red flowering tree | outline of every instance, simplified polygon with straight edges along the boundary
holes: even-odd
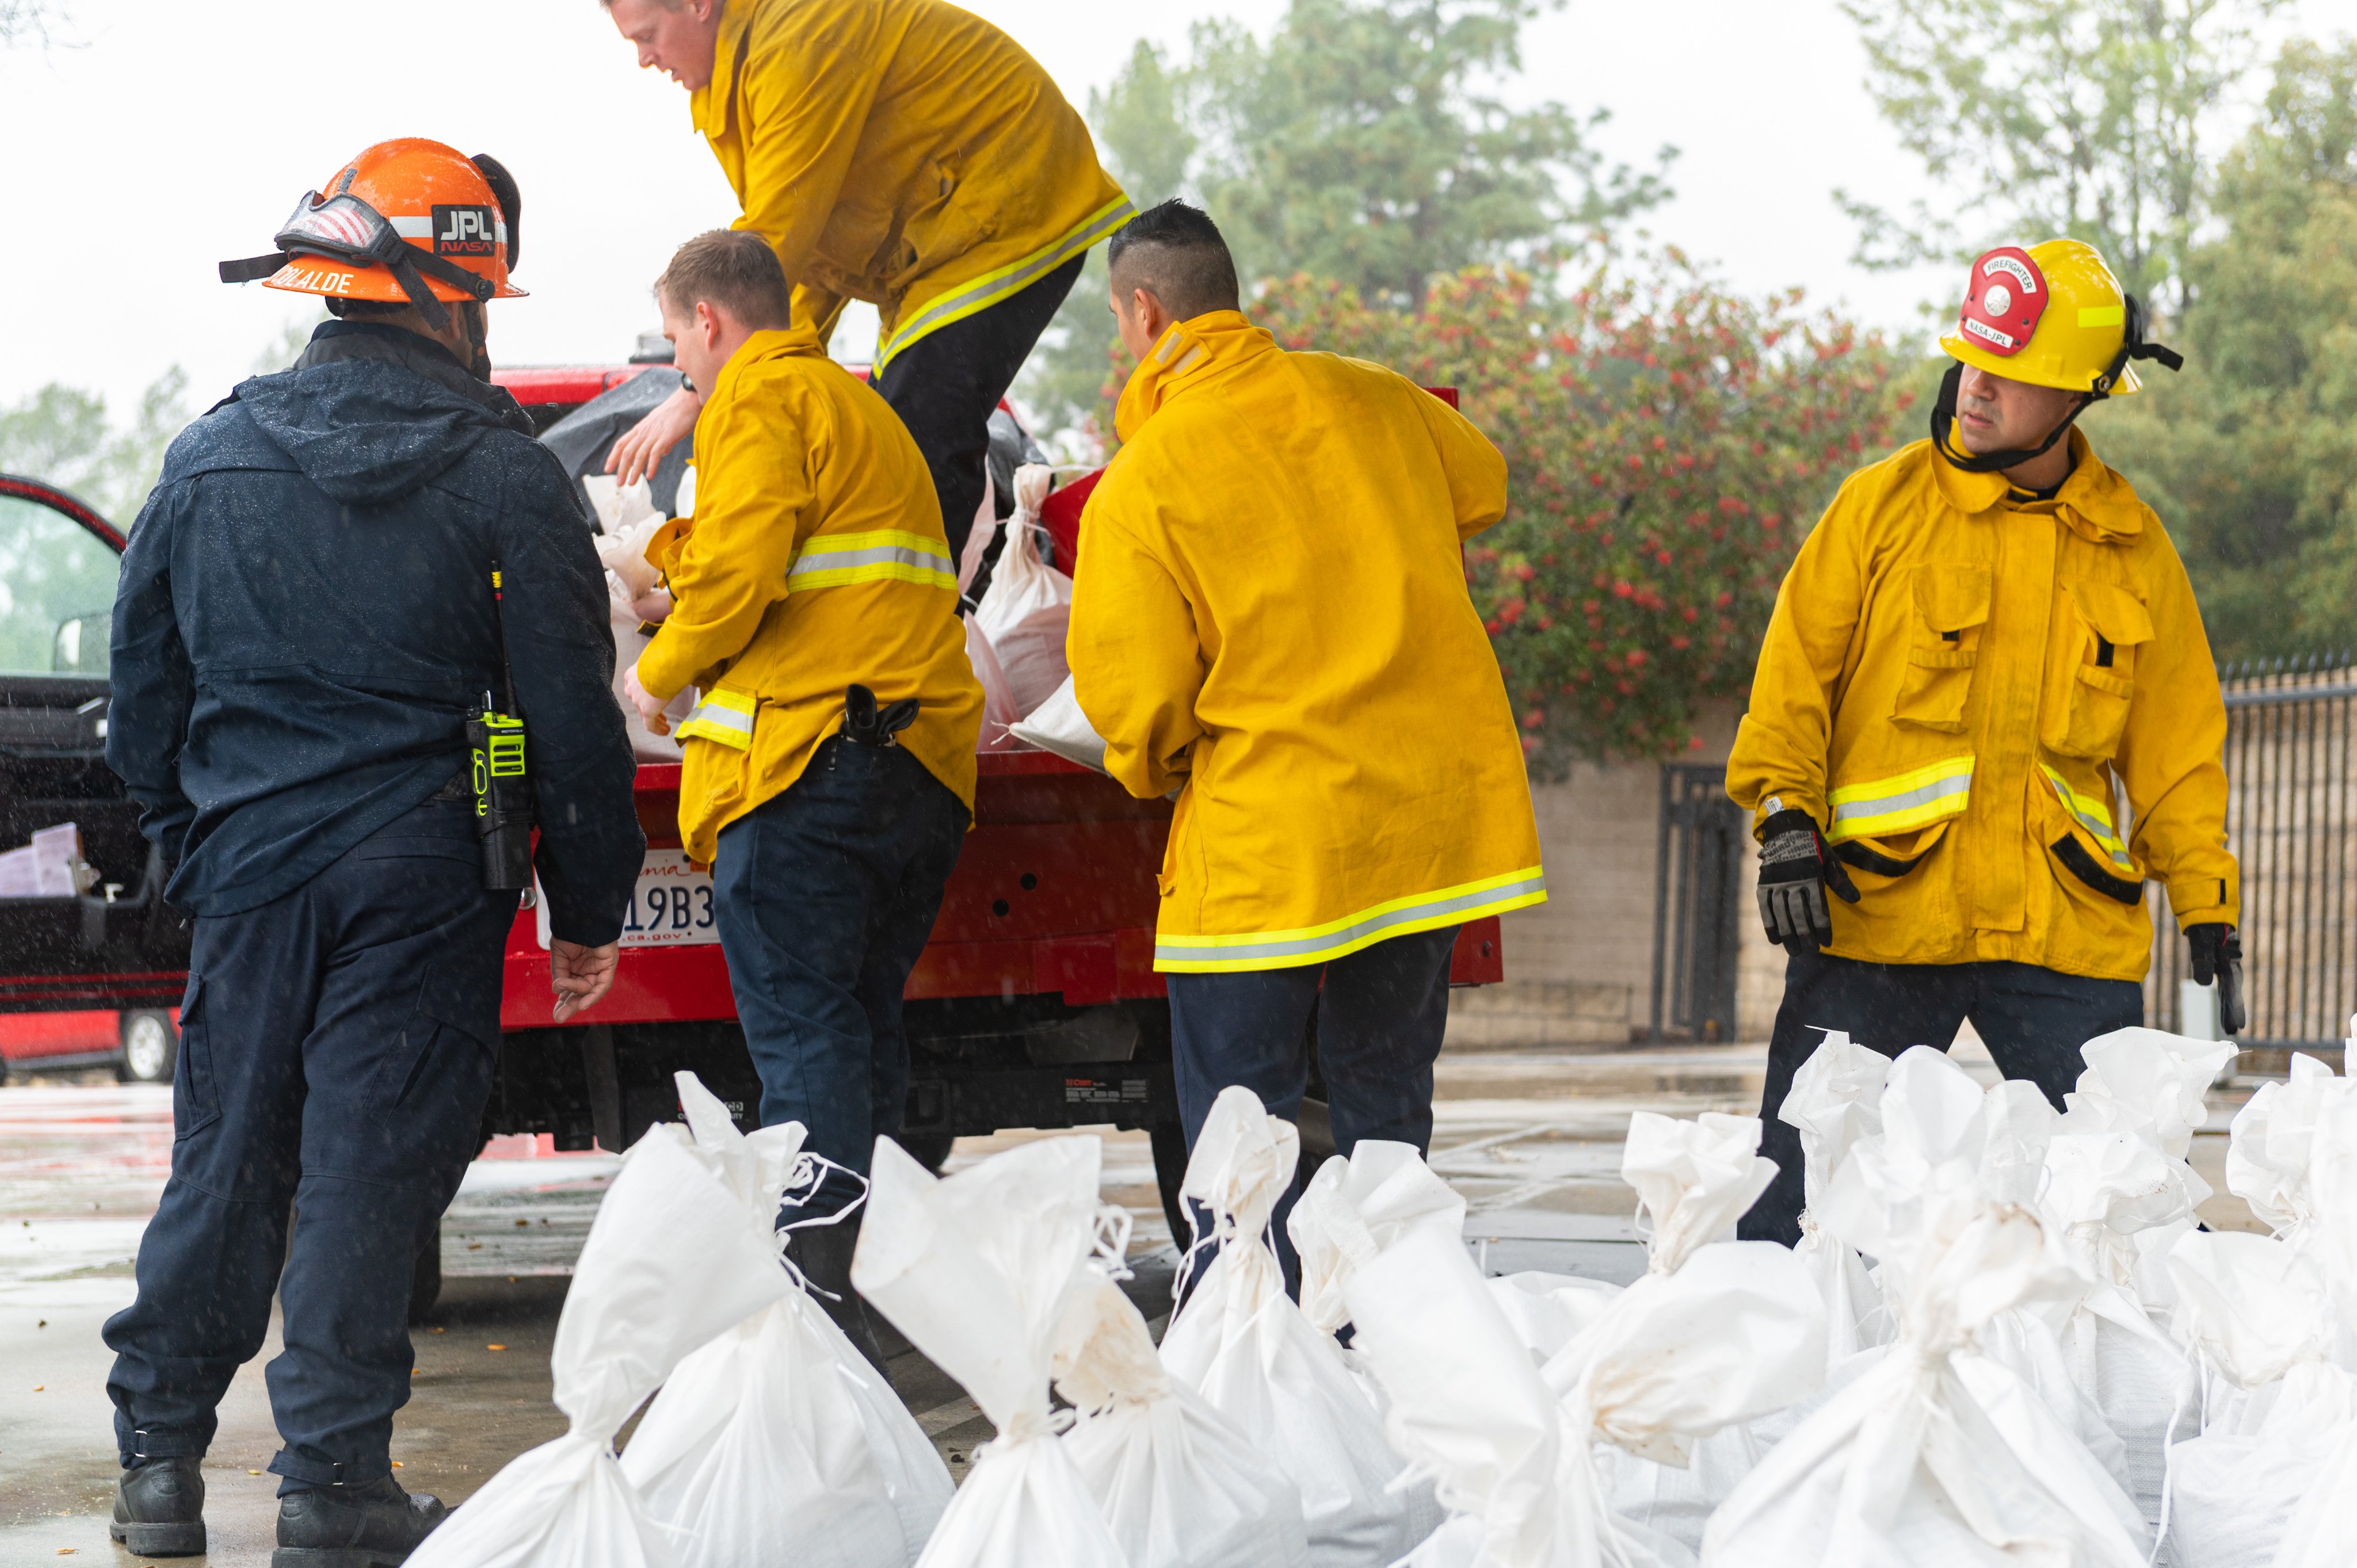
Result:
[[[1510,472],[1509,513],[1467,549],[1468,580],[1500,658],[1535,771],[1556,778],[1578,757],[1664,757],[1701,745],[1694,726],[1700,703],[1746,687],[1780,582],[1800,542],[1844,476],[1893,445],[1895,418],[1912,400],[1890,384],[1904,362],[1878,338],[1829,314],[1803,314],[1798,290],[1756,302],[1727,295],[1671,251],[1635,267],[1598,263],[1559,292],[1523,272],[1478,268],[1436,280],[1414,314],[1365,305],[1352,289],[1302,275],[1265,285],[1248,311],[1286,348],[1328,349],[1387,364],[1423,384],[1457,386],[1463,409],[1506,453]],[[1127,365],[1108,381],[1104,427]]]

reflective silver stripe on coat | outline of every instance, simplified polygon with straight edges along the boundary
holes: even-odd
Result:
[[[1871,799],[1845,800],[1835,805],[1834,822],[1836,827],[1846,822],[1878,818],[1928,806],[1951,797],[1969,793],[1972,779],[1969,771],[1949,778],[1937,779],[1891,795]]]
[[[896,545],[883,545],[854,550],[805,553],[794,562],[788,574],[790,584],[792,579],[825,572],[856,570],[864,567],[899,565],[928,572],[950,572],[952,566],[947,553]]]
[[[1155,961],[1234,963],[1259,960],[1301,958],[1348,946],[1384,930],[1487,907],[1506,900],[1544,891],[1544,874],[1534,871],[1523,876],[1437,901],[1417,903],[1388,910],[1316,935],[1260,942],[1208,943],[1157,940]]]

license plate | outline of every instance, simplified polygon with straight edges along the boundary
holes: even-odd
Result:
[[[647,850],[619,941],[623,948],[708,944],[719,941],[714,911],[714,888],[708,873],[693,870],[683,850]],[[544,950],[552,940],[545,897],[535,897],[539,943]]]

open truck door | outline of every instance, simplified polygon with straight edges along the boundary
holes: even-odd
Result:
[[[138,809],[104,761],[112,611],[125,536],[91,506],[42,481],[0,474],[0,852],[30,846],[34,834],[71,825],[72,836],[45,832],[44,845],[68,845],[70,856],[49,848],[34,875],[18,858],[0,883],[0,1013],[160,1009],[178,1004],[185,984],[188,929],[163,902],[163,865],[138,830]]]

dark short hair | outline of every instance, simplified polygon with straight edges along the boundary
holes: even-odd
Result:
[[[1173,199],[1137,214],[1113,235],[1108,252],[1110,274],[1124,295],[1132,288],[1146,288],[1177,319],[1184,320],[1213,311],[1240,309],[1240,291],[1233,259],[1217,226],[1205,211]]]
[[[747,230],[715,230],[694,238],[679,249],[654,285],[659,300],[683,316],[698,302],[719,306],[742,325],[755,330],[785,328],[791,325],[791,287],[774,251],[761,236]]]

